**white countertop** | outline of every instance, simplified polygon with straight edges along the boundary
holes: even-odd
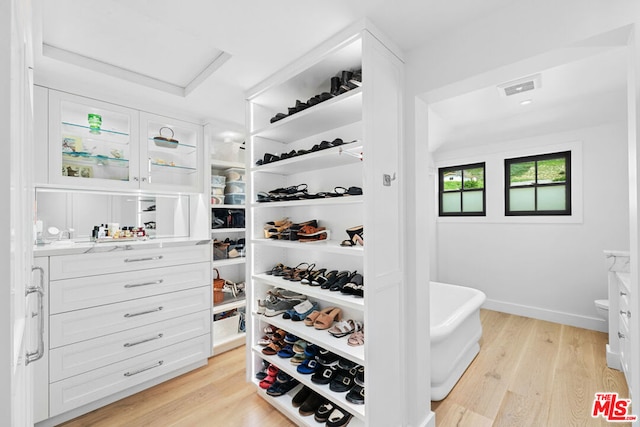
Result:
[[[34,246],[33,252],[35,257],[54,256],[76,254],[107,252],[120,249],[128,249],[126,250],[157,248],[208,244],[212,241],[209,239],[193,239],[192,238],[170,238],[139,240],[121,240],[115,239],[111,242],[74,241],[73,243],[58,243],[54,242],[39,246]]]

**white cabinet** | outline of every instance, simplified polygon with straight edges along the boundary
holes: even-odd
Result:
[[[39,265],[48,266],[47,303],[46,365],[39,366],[39,386],[47,391],[36,397],[36,408],[44,408],[37,419],[43,426],[56,424],[95,408],[97,402],[108,403],[114,399],[152,385],[161,378],[167,378],[203,364],[211,354],[211,320],[210,245],[187,244],[182,246],[153,248],[115,247],[113,251],[105,251],[105,246],[95,253],[80,253],[39,258]]]
[[[632,350],[632,338],[634,334],[631,320],[636,314],[632,312],[630,301],[634,296],[631,286],[630,261],[630,256],[628,252],[606,250],[605,255],[608,265],[609,327],[609,342],[607,346],[607,363],[609,367],[623,371],[629,390],[629,396],[633,395],[634,386],[632,372],[632,367],[634,363],[634,358]]]
[[[249,161],[247,233],[251,243],[248,258],[247,273],[250,279],[251,332],[247,339],[249,370],[252,378],[261,368],[266,359],[354,416],[349,425],[403,425],[403,376],[401,347],[404,318],[401,305],[404,266],[401,241],[403,211],[401,174],[403,65],[396,55],[366,29],[360,28],[329,41],[249,92],[248,101],[250,140],[248,156]],[[346,393],[336,393],[326,385],[318,385],[302,374],[287,359],[263,354],[258,342],[266,325],[273,325],[365,368],[366,400],[364,406],[345,400]],[[258,302],[275,286],[304,294],[321,308],[336,307],[341,309],[343,318],[364,322],[365,345],[348,346],[347,337],[336,338],[328,333],[278,316],[268,317],[257,314]],[[312,264],[317,269],[356,271],[364,276],[364,299],[306,285],[265,274],[279,263],[292,267],[302,263]],[[267,222],[285,218],[297,223],[313,220],[329,231],[326,240],[303,242],[265,237],[264,227]],[[284,114],[300,100],[304,102],[318,94],[330,91],[332,77],[344,72],[362,70],[362,85],[276,120],[278,113]],[[286,187],[306,188],[309,195],[327,192],[337,197],[305,197],[257,203],[258,193]],[[302,417],[289,401],[297,388],[287,396],[272,398],[258,388],[258,393],[299,425],[319,425],[310,417]],[[349,238],[345,229],[364,225],[364,246],[341,246],[342,241]],[[345,190],[336,187],[363,189],[363,195],[335,195]],[[326,144],[340,139],[346,144]],[[279,160],[271,162],[271,155],[279,156]]]
[[[38,131],[40,148],[48,152],[47,176],[41,171],[36,171],[36,183],[106,190],[122,189],[170,192],[200,192],[202,188],[203,128],[199,125],[147,113],[113,104],[53,90],[37,89],[37,100],[48,104],[48,116],[38,107],[38,120],[48,122],[48,132],[42,132],[42,122]],[[43,134],[48,134],[47,138],[42,138]]]

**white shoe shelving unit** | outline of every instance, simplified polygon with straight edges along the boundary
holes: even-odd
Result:
[[[230,317],[213,321],[213,356],[245,344],[246,332],[239,331],[240,315],[236,314]],[[234,258],[222,259],[213,259],[212,268],[217,268],[222,278],[238,283],[245,281],[246,257],[240,256]],[[214,317],[221,313],[237,309],[246,309],[246,296],[235,298],[230,294],[225,293],[225,299],[221,302],[214,302],[212,313]],[[245,237],[246,228],[216,228],[211,230],[211,238],[213,242],[215,239],[223,241],[227,238],[235,240]],[[224,175],[224,171],[228,169],[244,169],[246,164],[237,162],[211,158],[210,163],[212,175]],[[211,203],[211,208],[236,209],[245,209],[245,205],[215,204]],[[212,277],[216,277],[215,270]]]
[[[364,22],[337,35],[248,92],[247,201],[247,284],[247,348],[248,380],[256,384],[255,374],[262,369],[263,359],[274,364],[353,415],[350,426],[403,425],[403,388],[405,371],[402,367],[402,290],[404,269],[401,239],[403,232],[402,184],[401,173],[403,66],[400,55],[382,44],[383,36]],[[334,393],[328,386],[312,383],[310,375],[301,375],[288,359],[264,355],[258,342],[266,325],[275,326],[365,367],[366,404],[352,404],[345,399],[346,393]],[[347,344],[348,337],[336,338],[326,332],[280,317],[267,317],[257,314],[257,300],[266,298],[268,289],[279,287],[302,293],[321,307],[340,307],[344,318],[364,322],[365,345],[353,347]],[[304,262],[329,270],[359,271],[364,277],[364,298],[329,291],[265,274],[279,263],[292,267]],[[263,229],[266,222],[287,218],[296,223],[314,219],[331,232],[328,240],[305,243],[265,238]],[[269,120],[278,113],[286,113],[298,100],[305,102],[314,95],[330,91],[330,79],[345,70],[352,71],[362,69],[363,85],[273,123]],[[306,183],[309,193],[333,191],[335,187],[361,187],[364,195],[257,203],[257,193]],[[290,403],[299,386],[285,396],[271,397],[258,387],[258,393],[298,425],[320,426],[312,416],[302,417]],[[310,148],[324,141],[331,141],[340,137],[346,144],[261,165],[254,163],[268,153],[276,155]],[[360,225],[364,225],[364,246],[344,247],[339,244],[348,237],[345,229]]]

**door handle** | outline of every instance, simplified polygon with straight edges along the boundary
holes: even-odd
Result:
[[[44,308],[43,304],[44,290],[44,270],[40,267],[33,266],[31,271],[39,271],[40,275],[39,284],[27,287],[25,294],[26,298],[35,293],[38,299],[38,312],[32,313],[32,317],[38,316],[38,346],[36,352],[26,352],[25,366],[42,358],[44,354]]]
[[[159,279],[159,280],[148,282],[141,283],[127,284],[124,285],[124,288],[133,288],[138,287],[152,285],[161,284],[163,283],[163,279]]]
[[[125,263],[134,262],[148,261],[159,260],[163,259],[163,256],[161,255],[159,256],[150,257],[138,258],[126,258],[124,261]]]

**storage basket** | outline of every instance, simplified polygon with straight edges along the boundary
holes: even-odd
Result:
[[[232,168],[225,170],[224,174],[226,178],[227,181],[245,181],[245,170],[240,168]]]
[[[239,330],[239,323],[240,317],[237,313],[235,315],[222,319],[213,322],[213,328],[214,340],[219,341],[232,336],[238,334]]]
[[[229,193],[231,194],[225,194],[225,204],[234,205],[243,205],[245,202],[245,194],[233,193]]]

